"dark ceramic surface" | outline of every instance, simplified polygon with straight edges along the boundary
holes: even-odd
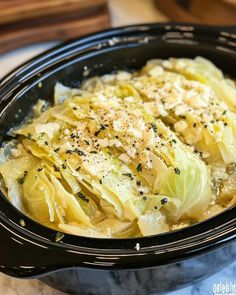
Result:
[[[150,294],[156,292],[161,292],[182,287],[217,271],[236,259],[236,208],[232,208],[209,220],[182,230],[157,236],[136,239],[112,240],[85,238],[68,235],[59,243],[55,243],[56,232],[33,221],[12,207],[4,197],[0,195],[0,271],[10,275],[20,277],[44,277],[42,280],[58,288],[78,294]],[[140,68],[149,58],[188,57],[193,57],[201,55],[210,59],[231,76],[236,77],[236,27],[219,28],[174,24],[158,24],[156,25],[143,25],[114,29],[67,43],[59,46],[26,63],[14,71],[0,82],[0,142],[7,138],[6,133],[9,129],[23,120],[33,104],[40,98],[49,100],[52,96],[55,81],[60,81],[66,85],[77,86],[82,79],[85,66],[89,68],[89,76],[100,75],[118,69],[131,69]],[[19,223],[21,218],[25,219],[26,227],[22,228]],[[136,242],[141,245],[140,251],[135,250]],[[39,82],[43,84],[42,88],[37,87]]]
[[[74,268],[57,272],[40,280],[53,287],[60,286],[59,288],[65,292],[72,294],[85,295],[121,295],[125,294],[129,295],[164,294],[186,286],[211,275],[215,273],[230,263],[230,261],[234,261],[236,256],[236,247],[231,245],[225,246],[227,247],[217,249],[216,251],[189,259],[183,260],[179,262],[157,267],[144,269],[132,270],[98,270],[79,268]]]

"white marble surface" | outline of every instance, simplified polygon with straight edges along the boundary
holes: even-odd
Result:
[[[145,22],[163,21],[167,20],[163,15],[154,8],[152,0],[110,0],[110,7],[112,19],[112,25],[117,26],[136,23]],[[62,295],[63,293],[47,286],[36,280],[21,280],[8,277],[0,273],[0,294],[9,295]],[[213,284],[223,282],[227,282],[236,283],[236,261],[231,266],[209,278],[192,286],[170,293],[172,295],[208,295],[213,294]],[[0,78],[4,76],[9,71],[29,58],[36,55],[44,50],[53,46],[55,42],[48,43],[31,46],[14,51],[0,56]]]

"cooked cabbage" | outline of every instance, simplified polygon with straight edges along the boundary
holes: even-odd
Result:
[[[120,238],[153,235],[182,227],[211,216],[213,212],[217,212],[235,204],[236,178],[236,152],[236,116],[234,107],[235,91],[235,83],[224,77],[221,71],[208,61],[201,58],[191,59],[150,60],[139,72],[129,73],[123,71],[86,80],[79,89],[73,89],[59,83],[55,85],[54,106],[50,107],[40,100],[34,108],[35,117],[32,122],[18,127],[11,131],[17,140],[3,147],[0,153],[0,178],[2,189],[9,200],[17,207],[36,220],[47,226],[72,234],[91,237],[108,238],[113,237]]]

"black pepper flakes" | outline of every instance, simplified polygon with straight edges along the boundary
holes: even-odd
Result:
[[[64,169],[66,169],[66,166],[63,162],[62,167]]]
[[[154,133],[157,133],[157,129],[158,131],[156,124],[155,123],[151,123],[151,128],[153,129]]]
[[[60,170],[54,163],[53,167],[55,172],[59,172]]]
[[[25,180],[25,178],[23,176],[22,178],[18,178],[17,180],[19,184],[23,185],[23,184]]]
[[[141,181],[139,180],[136,181],[137,186],[140,186],[141,185]]]
[[[25,170],[24,173],[23,177],[17,179],[17,180],[20,185],[24,185],[23,184],[25,180],[25,178],[28,174],[27,170],[26,172]]]
[[[139,163],[136,168],[138,172],[142,172],[142,165],[143,164]]]
[[[129,177],[132,181],[133,179],[133,175],[130,173],[123,173],[123,175]]]
[[[100,129],[93,134],[96,136],[98,136],[101,130]]]
[[[100,130],[105,130],[106,129],[106,125],[101,124]]]
[[[174,168],[175,174],[179,175],[181,171],[179,171],[181,170],[177,167]]]
[[[168,199],[167,198],[163,198],[162,200],[161,198],[161,205],[163,205],[167,203],[168,201]]]
[[[59,242],[63,239],[65,235],[63,233],[59,232],[56,233],[55,242]]]
[[[32,139],[32,136],[34,136],[30,133],[28,133],[27,136],[28,139]]]
[[[72,150],[68,150],[67,149],[66,154],[72,154],[74,152]]]
[[[89,201],[89,200],[83,193],[79,192],[78,191],[77,195],[79,198],[88,203]]]
[[[84,152],[77,148],[73,151],[76,153],[81,156],[84,156],[86,154]]]

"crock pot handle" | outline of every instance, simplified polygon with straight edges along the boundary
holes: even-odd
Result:
[[[22,227],[22,231],[10,227],[5,221],[0,219],[0,271],[8,275],[20,278],[29,278],[42,276],[52,271],[67,267],[70,265],[83,258],[78,254],[68,253],[62,247],[48,243],[41,240],[37,243],[37,239],[35,237],[31,239],[28,235],[24,234],[24,230]]]

